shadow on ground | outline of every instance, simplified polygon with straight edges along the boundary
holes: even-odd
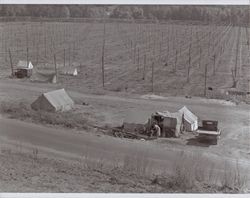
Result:
[[[198,138],[199,137],[193,137],[189,139],[187,139],[187,145],[191,145],[203,147],[207,147],[211,146],[211,141],[206,140]]]

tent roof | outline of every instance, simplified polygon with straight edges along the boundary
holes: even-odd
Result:
[[[161,112],[157,112],[154,114],[159,115],[165,117],[172,118],[181,119],[181,115],[180,112],[175,112],[173,113],[168,111],[165,111]]]
[[[184,114],[184,119],[190,123],[192,123],[198,120],[198,117],[191,112],[185,105],[184,107],[183,107],[178,111],[183,114]]]
[[[27,61],[20,60],[17,64],[17,68],[20,69],[32,69],[33,67],[32,62],[31,64],[30,60],[27,66]]]
[[[71,104],[75,103],[73,101],[68,95],[65,91],[64,89],[60,89],[58,90],[57,90],[49,92],[43,94],[46,99],[55,107],[65,106],[63,105],[67,104]]]

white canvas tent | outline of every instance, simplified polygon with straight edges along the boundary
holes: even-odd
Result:
[[[72,109],[74,104],[73,100],[71,99],[65,91],[64,89],[60,89],[58,90],[57,90],[45,93],[38,97],[38,99],[34,101],[31,105],[32,108],[36,110],[53,111],[51,112],[60,111],[66,111]]]
[[[179,137],[180,135],[182,124],[182,115],[178,112],[176,112],[172,113],[168,111],[163,111],[165,112],[156,112],[155,115],[160,115],[163,119],[163,132],[166,131],[173,130],[174,134],[175,137]]]
[[[18,62],[16,67],[18,68],[16,69],[33,69],[33,64],[29,61],[27,65],[27,61],[22,61],[22,60]]]
[[[182,107],[179,111],[183,116],[183,125],[185,130],[188,131],[193,132],[191,131],[196,131],[198,128],[198,117],[191,112],[185,105],[184,107]]]

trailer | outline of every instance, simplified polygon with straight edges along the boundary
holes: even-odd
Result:
[[[198,128],[196,132],[200,140],[205,140],[212,143],[213,145],[217,145],[218,139],[220,139],[221,131],[218,127],[218,121],[208,120],[203,120],[202,122],[202,126],[198,127]]]

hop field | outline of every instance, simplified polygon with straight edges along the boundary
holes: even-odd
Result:
[[[139,93],[146,93],[150,92],[161,93],[168,95],[186,95],[205,96],[215,98],[226,98],[225,91],[231,88],[243,92],[249,91],[249,77],[250,73],[249,52],[249,28],[233,26],[229,24],[220,25],[216,24],[199,24],[178,22],[152,23],[122,22],[113,20],[104,22],[24,22],[1,22],[0,53],[1,66],[10,74],[11,59],[14,66],[20,60],[32,60],[36,71],[45,72],[49,71],[54,72],[55,68],[59,69],[63,67],[75,67],[79,68],[79,74],[76,78],[65,76],[59,76],[59,83],[78,89],[85,87],[96,89],[104,87],[108,90],[115,91],[125,91]]]

